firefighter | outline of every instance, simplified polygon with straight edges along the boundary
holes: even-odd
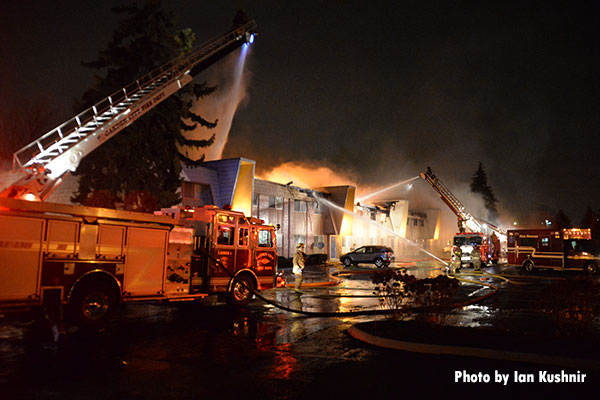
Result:
[[[462,265],[462,251],[460,247],[461,246],[456,246],[454,249],[452,256],[451,265],[451,269],[450,267],[451,274],[454,274],[459,271]]]
[[[472,251],[471,254],[471,258],[474,270],[477,271],[481,270],[482,263],[481,256],[480,248],[478,246],[474,246]]]
[[[305,265],[304,254],[303,249],[304,251],[304,243],[299,243],[296,247],[296,251],[293,258],[293,272],[295,276],[295,291],[299,293],[302,284],[303,274],[303,270]]]

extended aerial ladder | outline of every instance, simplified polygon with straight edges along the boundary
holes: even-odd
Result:
[[[427,167],[426,172],[421,173],[420,177],[427,181],[439,195],[444,202],[455,214],[458,218],[459,227],[467,228],[473,232],[489,233],[482,231],[490,230],[505,237],[507,232],[505,230],[490,223],[474,217],[467,211],[462,203],[433,173],[430,167]]]
[[[195,75],[244,44],[252,42],[257,28],[256,21],[252,20],[218,37],[213,39],[161,66],[109,96],[52,130],[13,154],[13,172],[24,173],[23,177],[1,192],[0,197],[4,197],[44,201],[58,185],[69,171],[75,171],[81,160],[91,152],[190,82]]]

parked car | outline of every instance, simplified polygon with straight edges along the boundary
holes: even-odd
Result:
[[[362,263],[372,263],[379,268],[387,266],[394,261],[394,254],[392,249],[386,246],[374,245],[364,246],[360,247],[355,250],[345,254],[340,257],[340,261],[346,266],[355,265]]]

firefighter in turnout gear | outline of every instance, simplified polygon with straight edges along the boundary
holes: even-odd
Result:
[[[303,251],[304,249],[304,243],[298,243],[293,259],[293,272],[295,276],[295,291],[299,293],[302,283],[303,275],[303,271],[305,264],[305,256]]]
[[[480,248],[478,246],[474,246],[471,255],[472,264],[475,271],[477,271],[481,270],[482,263],[481,256]]]
[[[459,271],[462,265],[462,261],[461,260],[462,256],[462,252],[460,248],[460,246],[456,246],[453,251],[451,263],[450,268],[450,273],[453,274]]]

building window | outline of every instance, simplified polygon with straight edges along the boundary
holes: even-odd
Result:
[[[252,205],[254,206],[258,206],[259,202],[259,194],[257,193],[253,193],[252,201]]]
[[[269,208],[278,209],[280,210],[283,209],[283,197],[277,196],[269,196]]]
[[[294,200],[294,211],[302,212],[306,212],[306,202],[304,201],[298,200]]]
[[[370,219],[374,221],[376,221],[376,215],[377,215],[376,211],[370,211]]]
[[[210,186],[211,185],[188,182],[183,182],[182,187],[182,205],[185,207],[193,207],[205,205],[214,203]]]
[[[321,210],[320,205],[318,202],[313,203],[314,205],[314,206],[313,210],[314,214],[321,214]]]
[[[304,243],[306,247],[306,236],[304,235],[293,235],[293,241],[294,249],[300,243]]]

